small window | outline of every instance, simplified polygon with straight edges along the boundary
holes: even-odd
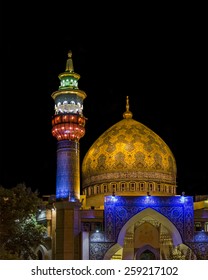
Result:
[[[143,191],[144,189],[144,183],[140,183],[140,191]]]
[[[130,191],[135,191],[135,183],[130,183]]]
[[[110,185],[112,186],[112,190],[115,191],[116,191],[116,189],[117,185],[115,184]]]
[[[153,183],[149,183],[149,191],[152,191],[153,187]]]
[[[125,191],[125,183],[121,183],[121,191]]]
[[[197,231],[201,231],[202,229],[202,227],[201,222],[195,222],[195,230]]]

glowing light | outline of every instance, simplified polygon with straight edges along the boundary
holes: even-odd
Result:
[[[184,196],[181,196],[180,199],[180,200],[183,204],[186,200]]]
[[[114,202],[116,202],[118,200],[115,195],[112,195],[111,197],[111,201]]]

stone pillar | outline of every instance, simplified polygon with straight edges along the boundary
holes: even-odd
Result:
[[[81,205],[80,202],[59,201],[55,203],[56,211],[56,245],[55,260],[77,260],[81,259],[80,236],[81,229],[80,210]]]
[[[89,260],[90,242],[89,241],[89,232],[82,232],[82,260]]]
[[[123,254],[123,260],[133,260],[134,258],[134,227],[132,227],[131,230],[131,232],[126,233],[125,240],[124,238]]]

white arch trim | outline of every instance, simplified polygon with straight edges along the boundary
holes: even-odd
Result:
[[[103,259],[106,260],[110,260],[113,255],[119,250],[123,247],[117,243],[113,245],[105,254]]]
[[[41,251],[41,252],[43,256],[44,261],[46,259],[52,259],[50,257],[50,253],[49,252],[46,248],[45,246],[41,245],[40,245],[36,248],[35,253],[36,254],[39,252],[37,251]]]

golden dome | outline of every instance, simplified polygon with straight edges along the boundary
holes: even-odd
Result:
[[[176,187],[176,163],[173,154],[167,145],[159,136],[146,126],[132,118],[132,113],[129,111],[128,98],[127,96],[127,110],[123,115],[124,119],[123,119],[112,126],[106,131],[95,141],[86,154],[83,160],[82,167],[82,185],[83,189],[93,186],[98,186],[104,183],[132,181],[137,182],[149,182]]]

